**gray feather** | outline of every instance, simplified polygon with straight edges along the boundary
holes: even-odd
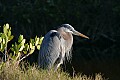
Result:
[[[44,68],[47,69],[45,68],[49,69],[54,65],[55,61],[59,58],[60,52],[61,37],[59,33],[55,30],[52,30],[48,32],[45,36],[41,45],[41,47],[38,57],[38,63],[41,68]]]

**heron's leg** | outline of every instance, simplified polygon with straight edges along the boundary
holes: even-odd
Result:
[[[63,47],[61,54],[60,52],[60,56],[55,66],[55,71],[58,69],[61,64],[63,64],[63,60],[65,56],[65,51]]]
[[[55,72],[59,67],[62,63],[63,65],[63,60],[61,58],[58,63],[57,61],[57,65],[56,63],[54,70]]]

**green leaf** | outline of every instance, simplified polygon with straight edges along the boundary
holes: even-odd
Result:
[[[30,44],[30,48],[32,48],[33,47],[31,42]]]
[[[24,54],[27,54],[27,51],[23,51]]]
[[[23,39],[18,46],[19,51],[22,51],[24,49],[25,39]]]
[[[41,44],[44,38],[45,37],[41,37],[39,41],[39,44]]]
[[[7,25],[4,25],[3,30],[4,34],[6,34],[7,35],[9,27],[9,24],[5,24]]]
[[[16,59],[16,55],[13,55],[12,58],[14,61]]]
[[[30,39],[30,42],[33,46],[35,42],[34,39]]]
[[[0,36],[0,44],[2,42],[2,38]]]
[[[11,53],[9,53],[9,55],[11,58],[13,54]]]
[[[5,44],[2,44],[1,47],[1,51],[2,53],[5,49]]]
[[[7,43],[5,42],[5,38],[3,38],[2,41],[3,44]]]
[[[18,43],[17,48],[20,49],[22,45],[20,43],[19,45]]]
[[[29,50],[29,45],[27,44],[29,43],[25,44],[25,46],[24,50],[27,51]]]
[[[30,54],[32,54],[34,51],[35,50],[30,50]]]
[[[14,49],[16,55],[19,51],[19,49],[17,43],[15,41],[15,44]]]
[[[12,47],[14,47],[14,44],[12,44]]]
[[[24,39],[23,39],[20,44],[24,45],[26,40]]]
[[[37,45],[37,49],[40,50],[40,45]]]
[[[38,44],[40,39],[38,38],[36,38],[35,45],[36,47]]]
[[[11,41],[12,40],[14,36],[13,35],[9,37],[8,40]]]
[[[9,29],[9,24],[7,22],[6,27],[6,29]]]
[[[35,42],[37,39],[37,35],[35,38]]]
[[[23,35],[20,35],[18,39],[19,44],[23,39]]]
[[[0,51],[2,52],[3,47],[3,43],[1,43],[0,46]]]
[[[16,57],[16,61],[19,57],[20,59],[21,54],[22,53],[18,52]]]
[[[14,48],[13,47],[9,48],[13,51],[14,51]]]
[[[25,41],[25,39],[23,39],[19,45],[19,51],[22,51],[23,50],[25,46],[24,47]]]
[[[12,36],[11,35],[11,29],[9,29],[8,32],[8,37]]]
[[[1,38],[4,39],[6,37],[4,33],[2,35],[1,33]]]
[[[20,51],[22,51],[24,49],[24,45],[22,45],[19,50]]]
[[[33,46],[34,48],[30,50],[30,52],[28,53],[32,54],[35,50],[35,46]]]

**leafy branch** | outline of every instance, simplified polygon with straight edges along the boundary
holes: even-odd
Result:
[[[3,33],[0,33],[0,50],[4,55],[5,59],[3,60],[6,61],[7,55],[7,46],[8,42],[12,40],[14,36],[12,35],[11,34],[11,27],[9,27],[9,24],[7,24],[3,26]]]
[[[35,47],[36,48],[39,50],[40,50],[40,46],[44,37],[40,37],[40,38],[36,36],[34,39],[30,39],[29,43],[26,43],[26,39],[24,39],[23,35],[20,35],[18,39],[18,41],[13,44],[12,43],[12,47],[10,47],[10,51],[11,49],[12,53],[9,53],[9,55],[8,54],[7,47],[8,42],[12,40],[13,39],[13,35],[11,35],[11,27],[9,27],[9,24],[7,24],[3,26],[3,33],[0,33],[0,51],[4,54],[6,55],[4,56],[8,55],[10,57],[9,58],[5,57],[5,58],[5,61],[10,58],[11,60],[15,61],[19,63],[24,59],[30,55],[35,51]]]

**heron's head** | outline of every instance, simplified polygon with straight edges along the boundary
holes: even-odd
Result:
[[[75,30],[71,25],[67,24],[62,24],[61,27],[65,30],[63,31],[68,32],[74,35],[77,35],[88,39],[90,38],[85,35]]]

